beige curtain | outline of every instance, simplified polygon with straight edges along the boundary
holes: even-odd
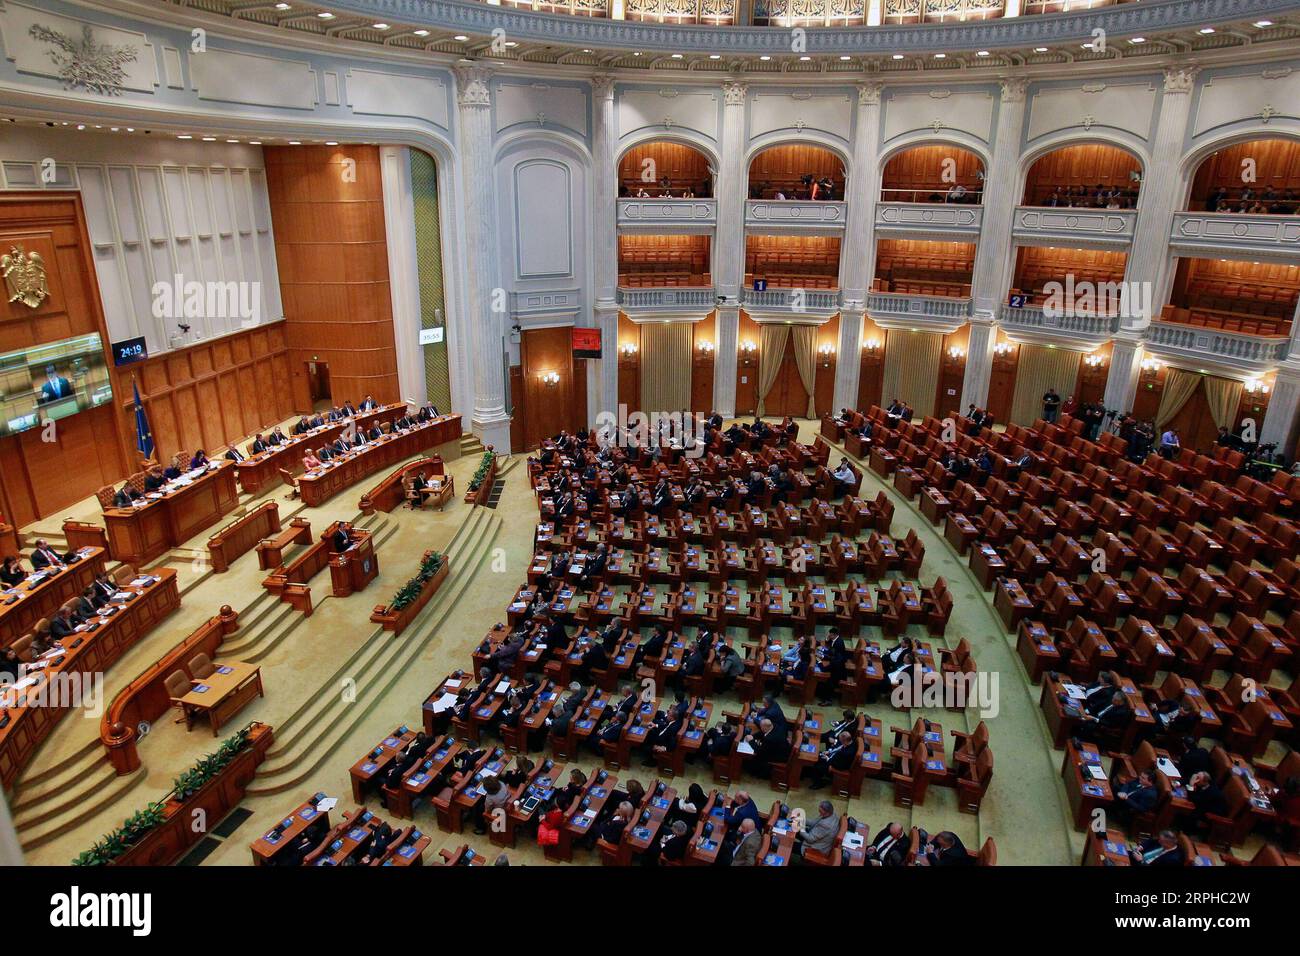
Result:
[[[1176,416],[1196,392],[1204,377],[1196,373],[1170,367],[1167,373],[1157,412],[1154,421],[1158,431]]]
[[[914,421],[919,423],[925,415],[933,415],[935,395],[938,385],[942,339],[941,334],[891,329],[887,331],[884,368],[882,403],[887,405],[896,397],[914,409]]]
[[[765,399],[775,383],[781,366],[791,326],[780,324],[763,324],[761,328],[757,415],[761,418],[765,413]]]
[[[815,399],[816,349],[815,340],[816,327],[809,325],[794,325],[792,329],[793,343],[800,380],[808,394],[807,418],[816,419]]]
[[[1213,419],[1218,427],[1225,427],[1231,430],[1235,424],[1236,414],[1243,390],[1243,384],[1238,381],[1207,375],[1204,379],[1205,392]]]
[[[1009,422],[1027,426],[1043,416],[1042,396],[1054,387],[1063,401],[1075,392],[1082,353],[1068,349],[1022,344],[1017,365],[1015,386]]]
[[[641,411],[646,412],[671,412],[689,409],[691,400],[692,344],[692,322],[681,321],[666,323],[648,323],[641,326],[640,351]]]

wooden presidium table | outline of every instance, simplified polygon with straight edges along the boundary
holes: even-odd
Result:
[[[32,631],[37,621],[51,616],[68,600],[80,596],[97,575],[104,572],[107,555],[101,547],[85,547],[78,551],[79,560],[57,570],[48,569],[30,575],[14,588],[0,591],[0,646],[7,646],[23,635]]]
[[[93,707],[102,691],[102,679],[95,679],[161,620],[180,606],[180,596],[174,569],[165,568],[122,587],[121,600],[115,598],[96,616],[33,664],[28,673],[0,693],[0,784],[8,788],[61,718],[72,706]]]
[[[234,463],[224,459],[210,464],[205,472],[195,477],[183,476],[158,493],[150,493],[136,506],[128,508],[108,508],[104,513],[111,555],[119,561],[137,565],[149,562],[173,548],[181,545],[204,529],[218,522],[223,515],[234,509],[238,500]]]
[[[375,425],[395,421],[407,411],[405,403],[395,403],[373,411],[351,417],[345,420],[329,423],[300,435],[290,435],[287,441],[264,452],[248,457],[237,465],[239,485],[245,493],[256,493],[279,482],[281,468],[297,475],[302,469],[301,461],[306,449],[315,449],[332,442],[342,434],[349,424],[358,429],[368,430]]]
[[[192,680],[193,688],[180,699],[188,730],[198,716],[206,714],[212,729],[213,736],[244,706],[256,697],[264,696],[259,666],[235,661],[226,661],[216,666],[213,672],[204,678]]]
[[[326,462],[321,468],[305,474],[298,480],[302,501],[309,506],[318,506],[343,490],[379,470],[427,450],[457,439],[461,436],[461,415],[450,415],[439,417],[405,430],[386,435],[377,441],[355,449],[346,456]]]

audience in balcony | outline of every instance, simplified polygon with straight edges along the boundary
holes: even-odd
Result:
[[[1206,212],[1216,212],[1246,214],[1295,214],[1300,211],[1300,202],[1297,198],[1294,190],[1278,191],[1269,186],[1258,192],[1248,185],[1242,187],[1236,199],[1231,198],[1227,187],[1220,185],[1212,191],[1205,201]]]
[[[1108,187],[1099,183],[1092,191],[1083,186],[1057,186],[1041,205],[1049,207],[1093,208],[1120,209],[1133,208],[1136,204],[1138,194],[1136,190],[1122,190],[1118,187]]]

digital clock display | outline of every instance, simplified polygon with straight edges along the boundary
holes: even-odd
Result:
[[[148,355],[145,340],[142,336],[131,339],[113,343],[114,364],[118,367],[130,364],[144,360]]]

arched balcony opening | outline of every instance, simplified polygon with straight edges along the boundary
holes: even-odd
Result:
[[[834,236],[798,235],[760,235],[750,234],[746,236],[745,285],[751,288],[833,290],[838,288],[838,280],[841,240]]]
[[[1300,215],[1300,140],[1285,138],[1266,138],[1237,143],[1215,151],[1202,160],[1194,173],[1187,208],[1191,211],[1260,215]]]
[[[1138,157],[1124,149],[1106,143],[1078,143],[1060,147],[1042,155],[1032,164],[1027,174],[1023,202],[1025,206],[1107,209],[1131,209],[1136,207],[1140,189],[1142,164]]]
[[[1122,289],[1127,259],[1126,251],[1036,246],[1026,246],[1018,248],[1010,295],[1024,305],[1050,307],[1067,314],[1084,315],[1117,315],[1127,301]]]
[[[712,285],[710,258],[711,237],[706,235],[663,235],[659,234],[637,235],[619,235],[618,251],[619,286],[625,288],[704,288]]]
[[[1162,310],[1160,320],[1236,334],[1273,338],[1289,337],[1300,294],[1300,267],[1293,264],[1236,259],[1187,258],[1178,258],[1168,306]]]
[[[980,204],[982,200],[984,169],[983,161],[978,154],[955,145],[943,143],[919,145],[898,152],[886,162],[883,173],[880,201],[886,203],[955,203]]]
[[[710,198],[713,194],[713,174],[708,156],[687,144],[666,140],[658,140],[639,144],[629,149],[618,162],[618,197],[623,198]]]
[[[814,200],[819,201],[840,200],[844,199],[845,177],[844,161],[839,155],[823,147],[807,144],[780,144],[764,149],[753,157],[749,170],[749,198],[753,200]]]
[[[882,239],[877,244],[876,269],[872,289],[877,292],[889,292],[917,296],[970,297],[976,245],[970,243],[899,239]]]

